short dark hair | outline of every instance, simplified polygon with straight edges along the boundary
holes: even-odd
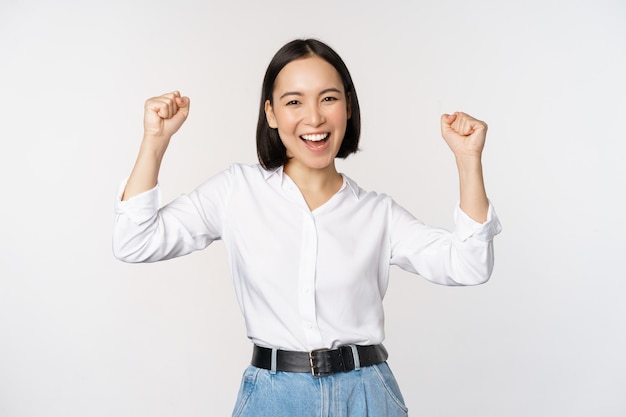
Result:
[[[344,158],[357,151],[360,137],[360,109],[356,91],[350,74],[347,67],[341,58],[334,50],[324,43],[315,39],[297,39],[286,44],[275,54],[267,68],[264,78],[262,88],[256,136],[257,153],[260,164],[267,169],[272,169],[284,165],[288,160],[286,149],[281,140],[277,130],[270,127],[265,114],[265,103],[268,99],[272,103],[272,96],[275,85],[275,81],[279,73],[286,65],[295,60],[311,56],[319,57],[333,66],[339,74],[343,84],[350,114],[342,144],[336,157]]]

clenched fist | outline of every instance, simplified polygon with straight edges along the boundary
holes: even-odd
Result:
[[[157,138],[167,140],[175,133],[177,132],[188,116],[189,111],[190,101],[188,97],[182,97],[178,91],[175,91],[170,93],[148,99],[145,104],[144,109],[144,134],[149,137]]]
[[[441,117],[441,132],[444,139],[457,158],[464,158],[468,157],[475,158],[480,158],[483,150],[487,131],[487,123],[476,119],[467,114],[460,112],[456,112],[452,115],[444,114]]]

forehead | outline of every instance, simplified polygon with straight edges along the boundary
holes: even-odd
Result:
[[[339,74],[335,68],[328,62],[316,56],[311,56],[292,61],[283,68],[279,73],[275,82],[274,92],[278,92],[295,91],[304,93],[320,91],[332,87],[343,91],[343,83]]]

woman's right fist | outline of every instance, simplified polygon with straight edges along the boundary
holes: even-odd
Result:
[[[156,138],[168,140],[171,136],[177,132],[188,116],[190,103],[190,98],[181,96],[178,90],[170,93],[148,99],[145,104],[144,109],[144,135]]]

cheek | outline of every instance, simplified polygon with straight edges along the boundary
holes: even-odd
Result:
[[[286,132],[293,130],[293,129],[297,123],[298,119],[297,115],[292,112],[281,112],[275,115],[275,119],[278,126],[278,130]]]
[[[338,128],[341,128],[345,130],[346,127],[348,122],[348,112],[343,109],[338,109],[338,110],[334,112],[328,117],[332,119],[334,125]]]

